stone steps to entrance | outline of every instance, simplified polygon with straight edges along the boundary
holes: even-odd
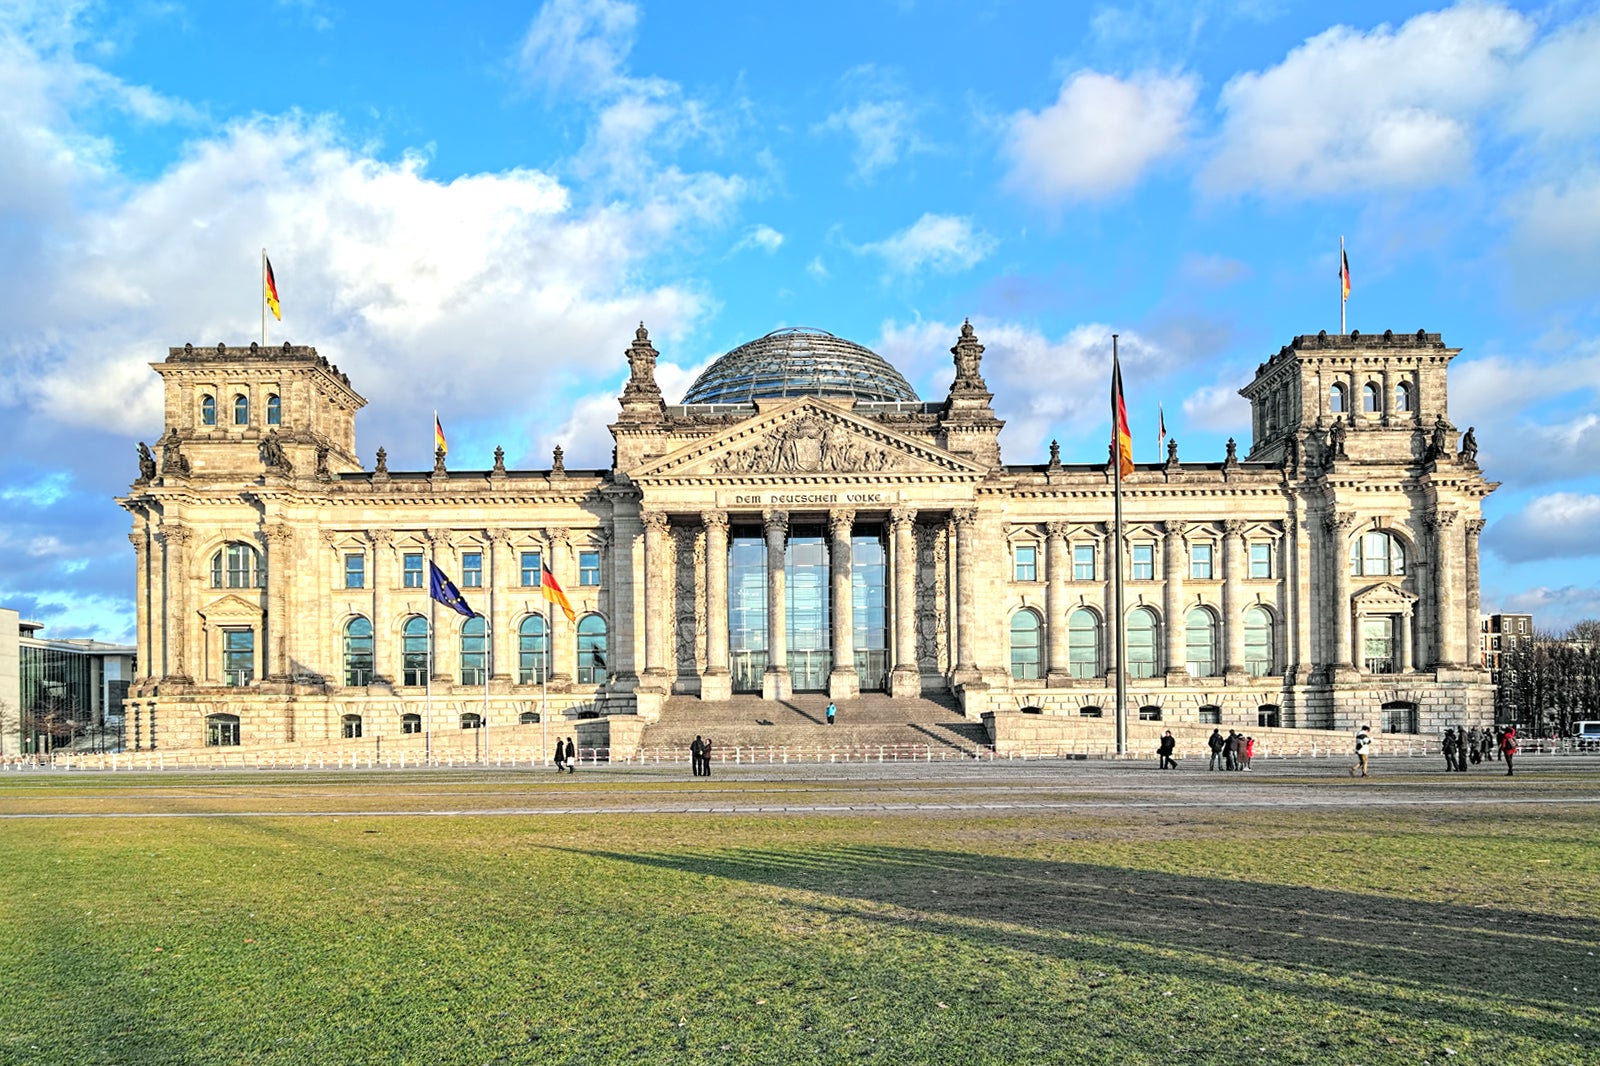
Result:
[[[705,702],[693,697],[675,697],[666,701],[659,721],[645,728],[641,750],[686,750],[696,736],[710,737],[718,749],[771,747],[796,749],[821,747],[849,751],[925,748],[974,754],[989,747],[984,724],[964,718],[948,697],[896,699],[884,694],[868,694],[836,703],[836,725],[826,725],[827,695],[801,694],[777,702],[755,696],[736,696],[727,701]]]

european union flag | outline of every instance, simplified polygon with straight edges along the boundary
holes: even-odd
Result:
[[[476,613],[468,606],[459,588],[430,560],[430,597],[467,618],[475,617]]]

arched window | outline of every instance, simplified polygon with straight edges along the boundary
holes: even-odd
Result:
[[[235,425],[249,425],[249,397],[245,394],[237,394],[234,399],[234,406],[233,421]]]
[[[420,616],[413,616],[405,622],[402,631],[402,684],[408,686],[421,686],[427,684],[429,666],[429,637],[427,620]]]
[[[1246,672],[1253,678],[1274,675],[1274,649],[1272,615],[1263,607],[1256,606],[1246,610],[1244,614],[1244,651]]]
[[[1131,612],[1128,618],[1126,633],[1127,646],[1126,651],[1128,674],[1134,678],[1148,678],[1156,676],[1160,667],[1158,652],[1159,623],[1154,611],[1146,607],[1140,607]]]
[[[1371,531],[1352,542],[1349,553],[1350,575],[1355,576],[1401,576],[1405,574],[1406,554],[1403,542],[1392,534],[1382,531]]]
[[[344,661],[345,685],[358,687],[370,684],[374,658],[373,629],[371,622],[362,615],[349,620],[344,629]]]
[[[487,647],[485,618],[478,616],[466,620],[461,629],[461,683],[465,685],[484,685],[487,675]]]
[[[545,619],[539,615],[531,615],[523,620],[519,628],[519,684],[539,684],[544,681],[549,661],[549,651],[545,633]]]
[[[1100,631],[1098,615],[1086,608],[1080,608],[1071,614],[1068,627],[1069,647],[1069,672],[1073,678],[1091,678],[1101,676],[1103,672],[1100,663]]]
[[[401,716],[401,734],[420,734],[423,730],[423,724],[421,715],[414,713],[406,713]]]
[[[241,743],[240,718],[236,715],[224,713],[217,713],[206,716],[206,746],[237,746]]]
[[[581,619],[577,628],[577,681],[581,684],[603,684],[608,678],[606,621],[600,615],[590,614]]]
[[[1201,724],[1221,725],[1221,708],[1215,705],[1204,705],[1198,708],[1198,719]]]
[[[363,733],[362,717],[357,714],[347,714],[343,716],[341,734],[344,739],[357,739],[362,737]]]
[[[213,555],[211,562],[211,585],[215,588],[253,588],[264,587],[266,578],[265,567],[261,565],[259,553],[250,545],[236,542],[226,545]]]
[[[1258,727],[1265,728],[1279,728],[1282,724],[1281,706],[1274,704],[1263,704],[1258,707]]]
[[[1016,612],[1012,617],[1010,642],[1011,652],[1011,666],[1013,677],[1020,680],[1032,680],[1042,677],[1040,649],[1041,619],[1037,613],[1027,608]]]
[[[523,711],[519,716],[519,724],[526,725],[535,724],[539,724],[541,719],[539,712],[531,711]]]
[[[461,729],[478,729],[482,727],[483,721],[481,715],[475,712],[468,712],[460,715],[459,722]]]
[[[1163,716],[1161,707],[1157,705],[1143,705],[1138,710],[1138,717],[1139,721],[1161,721]]]
[[[1195,677],[1215,676],[1218,672],[1217,639],[1217,617],[1207,608],[1197,607],[1189,611],[1185,619],[1185,634],[1186,664],[1189,675]]]
[[[1395,412],[1408,412],[1412,410],[1411,398],[1412,392],[1410,384],[1406,382],[1400,382],[1395,388],[1394,407]]]
[[[215,396],[208,394],[202,397],[200,407],[202,424],[208,426],[215,426],[217,418],[217,408]]]
[[[1335,383],[1330,387],[1329,398],[1329,409],[1331,413],[1339,414],[1346,412],[1346,389],[1342,383]]]
[[[1372,383],[1367,383],[1363,388],[1362,393],[1363,411],[1367,413],[1377,413],[1381,412],[1380,394],[1378,386]]]
[[[266,410],[266,424],[271,425],[281,425],[281,400],[278,394],[272,394],[267,397]]]

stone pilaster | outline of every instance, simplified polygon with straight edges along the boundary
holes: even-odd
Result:
[[[1224,647],[1224,674],[1227,684],[1243,684],[1246,679],[1243,613],[1245,602],[1244,580],[1247,574],[1247,563],[1243,537],[1246,526],[1243,521],[1230,519],[1223,522],[1223,584],[1222,595]]]
[[[193,584],[187,550],[191,540],[191,532],[183,526],[163,524],[160,531],[164,557],[163,593],[160,599],[165,604],[166,615],[164,620],[165,682],[172,684],[192,684],[188,637]]]
[[[1055,521],[1046,524],[1047,684],[1051,686],[1067,685],[1070,681],[1068,626],[1068,583],[1071,565],[1067,539],[1069,524],[1063,521]]]
[[[431,679],[434,686],[458,682],[459,640],[454,619],[461,617],[431,598],[429,591],[429,575],[425,568],[420,594],[428,600],[432,652]],[[423,532],[429,544],[427,558],[448,575],[452,570],[451,559],[453,544],[449,530],[431,529]]]
[[[709,511],[702,514],[706,540],[706,668],[701,677],[701,699],[707,701],[725,701],[731,697],[731,676],[729,662],[728,597],[728,515],[722,511]]]
[[[829,512],[830,564],[830,603],[832,659],[829,681],[829,695],[835,699],[857,697],[860,689],[853,645],[852,540],[855,511],[847,509],[838,509]]]
[[[672,619],[670,585],[673,572],[668,532],[669,520],[666,513],[648,510],[640,514],[644,529],[645,575],[644,615],[645,633],[645,675],[655,687],[667,684],[668,640]]]
[[[371,545],[370,560],[370,574],[374,644],[373,681],[397,685],[401,679],[397,669],[401,635],[393,617],[393,591],[391,587],[394,572],[393,532],[387,529],[372,529],[366,534]]]
[[[154,676],[152,651],[150,637],[151,604],[149,567],[150,563],[150,536],[147,524],[142,519],[128,538],[135,551],[136,601],[136,677],[142,679]]]
[[[261,668],[264,681],[285,682],[289,679],[288,635],[293,627],[289,616],[287,587],[292,569],[293,529],[281,523],[268,526],[263,530],[266,545],[267,609],[260,637],[262,641]]]
[[[915,530],[916,510],[898,507],[890,512],[893,558],[894,664],[890,679],[890,694],[896,698],[918,698],[921,694],[921,679],[916,657],[916,580],[917,552]]]
[[[550,651],[548,688],[558,692],[570,691],[575,677],[577,650],[576,623],[568,621],[559,606],[549,604],[545,612],[548,625],[547,640]],[[554,528],[546,531],[545,558],[552,574],[571,602],[577,597],[577,574],[568,529]],[[579,606],[574,602],[575,612]]]
[[[1327,548],[1326,556],[1333,575],[1331,601],[1326,607],[1333,620],[1333,646],[1329,651],[1329,665],[1334,680],[1351,680],[1354,676],[1351,623],[1352,616],[1349,553],[1349,536],[1355,522],[1354,512],[1339,512],[1326,516],[1324,526]]]
[[[768,661],[763,680],[763,697],[774,700],[786,699],[792,691],[787,663],[786,552],[789,513],[782,511],[765,511],[763,515],[763,527],[766,543],[767,569],[767,631]]]
[[[1435,630],[1437,644],[1434,663],[1440,669],[1460,669],[1465,663],[1465,631],[1463,586],[1465,582],[1462,526],[1458,523],[1459,513],[1452,511],[1435,511],[1427,518],[1427,526],[1434,539],[1434,571],[1435,603],[1437,614]]]
[[[1163,609],[1165,617],[1165,673],[1170,683],[1180,683],[1188,680],[1185,643],[1186,629],[1184,618],[1185,538],[1187,523],[1182,521],[1167,521],[1162,523],[1163,536],[1163,570],[1164,592]]]
[[[957,654],[953,680],[955,684],[970,684],[980,679],[977,661],[977,564],[976,537],[977,513],[975,509],[959,509],[952,513],[956,544],[957,624]]]
[[[513,682],[518,662],[518,635],[512,631],[509,607],[512,587],[519,576],[513,563],[509,529],[493,528],[485,531],[488,547],[488,565],[487,591],[489,602],[491,682]]]
[[[1472,519],[1465,522],[1466,544],[1464,563],[1466,576],[1465,646],[1469,653],[1469,665],[1476,669],[1485,669],[1480,654],[1476,653],[1478,636],[1478,619],[1481,606],[1480,595],[1479,552],[1480,536],[1487,523],[1482,519]]]

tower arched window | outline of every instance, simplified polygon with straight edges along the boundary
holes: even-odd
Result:
[[[266,424],[275,426],[281,424],[281,397],[276,394],[272,394],[267,397],[266,408]]]
[[[580,620],[577,629],[577,681],[581,684],[603,684],[608,678],[607,656],[608,652],[606,623],[603,617],[591,613]]]
[[[485,618],[478,616],[466,620],[462,627],[460,639],[461,683],[465,685],[482,685],[487,678],[487,643]]]
[[[427,684],[430,664],[428,622],[422,616],[414,616],[406,620],[402,629],[402,684],[409,686],[421,686]]]
[[[1156,676],[1160,667],[1159,654],[1159,621],[1154,611],[1146,607],[1138,607],[1128,615],[1126,631],[1126,648],[1127,668],[1130,678],[1148,678]]]
[[[233,421],[235,425],[243,426],[249,424],[249,409],[250,405],[248,396],[242,393],[235,396],[233,410]]]
[[[1329,398],[1329,407],[1330,413],[1339,414],[1346,412],[1346,389],[1342,383],[1335,383],[1330,387]]]
[[[1101,676],[1103,672],[1100,660],[1100,627],[1098,615],[1086,608],[1080,608],[1072,613],[1068,622],[1069,670],[1071,676],[1077,678],[1089,678]]]
[[[1039,614],[1029,609],[1021,609],[1012,616],[1010,631],[1011,668],[1013,677],[1020,680],[1032,680],[1042,677],[1040,649],[1042,624]]]
[[[206,393],[202,398],[200,403],[201,423],[206,426],[215,426],[217,421],[217,410],[216,397]]]
[[[1412,389],[1410,384],[1406,382],[1401,382],[1396,386],[1394,400],[1394,411],[1399,412],[1408,412],[1412,410]]]
[[[356,616],[346,623],[343,636],[345,685],[358,687],[370,684],[373,667],[373,628],[371,622],[363,616]]]
[[[1349,553],[1350,575],[1360,577],[1387,576],[1404,576],[1406,566],[1406,550],[1402,541],[1392,534],[1384,531],[1373,531],[1364,534],[1352,542]]]
[[[1363,388],[1362,392],[1363,412],[1368,413],[1379,413],[1381,409],[1379,386],[1369,382]]]
[[[519,651],[519,684],[538,684],[544,681],[547,673],[549,648],[546,638],[545,619],[539,615],[530,615],[521,622],[518,633]]]
[[[1274,668],[1274,649],[1272,615],[1263,607],[1255,606],[1246,610],[1243,617],[1245,669],[1251,677],[1271,676],[1277,672]]]
[[[266,573],[259,554],[252,546],[242,543],[229,543],[213,555],[211,562],[211,586],[215,588],[259,588],[265,585]]]
[[[1189,675],[1195,677],[1209,677],[1218,674],[1218,628],[1216,616],[1206,607],[1195,607],[1188,612],[1185,619],[1185,643],[1186,665]]]

